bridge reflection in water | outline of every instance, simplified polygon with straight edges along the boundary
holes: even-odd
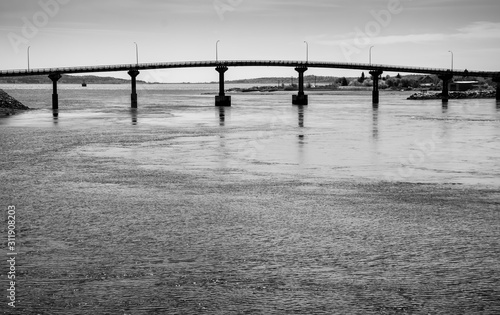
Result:
[[[378,140],[379,132],[379,126],[378,121],[379,115],[378,108],[376,107],[373,108],[372,117],[372,137],[374,140]]]
[[[54,124],[58,124],[59,111],[58,109],[54,109],[52,110],[53,118],[53,122]]]
[[[449,84],[454,76],[468,76],[490,78],[497,83],[496,99],[500,101],[500,72],[486,71],[452,70],[448,69],[386,65],[355,63],[300,61],[270,60],[233,60],[229,61],[197,61],[130,64],[77,67],[12,70],[0,70],[0,77],[39,75],[47,75],[53,82],[52,106],[54,110],[58,109],[58,100],[57,83],[62,74],[104,72],[127,71],[131,78],[131,108],[137,108],[138,104],[136,89],[136,79],[141,70],[203,67],[214,67],[219,74],[219,94],[215,96],[215,106],[231,106],[231,97],[225,95],[224,84],[224,73],[231,67],[253,66],[268,67],[293,67],[298,73],[298,94],[292,96],[292,104],[301,106],[308,105],[308,98],[304,91],[304,73],[310,68],[324,68],[351,69],[369,71],[374,82],[373,87],[372,99],[373,107],[377,107],[379,103],[379,94],[378,85],[379,79],[384,72],[431,74],[437,75],[443,83],[442,96],[443,107],[449,100]]]
[[[138,121],[137,110],[137,108],[132,108],[130,109],[131,119],[132,125],[137,125]]]
[[[221,127],[225,126],[226,116],[226,110],[230,110],[229,109],[223,106],[220,106],[216,108],[216,114],[219,120],[219,126],[221,126]]]

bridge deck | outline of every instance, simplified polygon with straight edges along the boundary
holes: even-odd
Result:
[[[127,71],[131,69],[144,70],[178,68],[207,67],[215,67],[220,65],[224,65],[230,67],[254,66],[273,67],[287,67],[306,66],[310,68],[325,68],[348,69],[354,69],[367,71],[374,70],[381,70],[387,72],[418,73],[421,74],[451,74],[461,76],[465,75],[483,77],[500,77],[500,71],[467,71],[463,69],[450,71],[449,69],[437,68],[414,67],[391,65],[371,64],[357,63],[300,61],[272,60],[229,60],[227,61],[197,61],[175,62],[148,63],[130,64],[89,66],[50,68],[23,69],[13,70],[0,70],[0,77],[39,75],[48,75],[52,73],[66,73],[64,74],[77,73],[110,72],[119,71]]]

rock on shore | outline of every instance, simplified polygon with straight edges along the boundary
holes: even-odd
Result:
[[[23,110],[29,110],[30,108],[24,105],[18,101],[1,89],[0,90],[0,116],[8,116],[16,114],[18,111]]]
[[[479,91],[469,90],[471,91],[457,92],[449,92],[449,99],[457,99],[478,98],[494,98],[496,95],[496,91]],[[439,99],[441,99],[443,93],[427,93],[419,92],[411,95],[406,99],[413,100]]]

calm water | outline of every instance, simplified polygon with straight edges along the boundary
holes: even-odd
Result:
[[[214,108],[215,85],[139,85],[139,110],[130,110],[130,86],[59,86],[60,110],[53,118],[50,86],[0,86],[4,90],[36,110],[0,120],[1,205],[16,204],[18,254],[18,314],[498,314],[500,310],[500,211],[500,149],[500,107],[495,100],[451,100],[445,109],[439,101],[407,101],[408,92],[382,92],[380,108],[372,109],[371,92],[311,92],[309,107],[291,106],[291,92],[234,94],[231,108]],[[2,263],[0,272],[6,274],[6,265]]]
[[[246,169],[283,174],[300,173],[315,177],[338,178],[360,178],[397,181],[447,183],[485,184],[498,186],[500,182],[500,152],[497,145],[500,139],[500,105],[493,99],[451,101],[447,108],[443,108],[440,101],[407,101],[408,92],[383,93],[379,109],[372,110],[370,92],[310,92],[310,106],[302,107],[291,106],[291,93],[254,93],[233,95],[233,108],[218,109],[213,106],[217,85],[195,84],[178,85],[139,85],[139,108],[136,112],[129,109],[129,85],[103,85],[84,88],[72,85],[59,86],[60,109],[58,119],[53,119],[50,105],[51,99],[50,86],[0,86],[5,90],[32,107],[43,109],[0,121],[1,126],[17,126],[56,129],[63,131],[88,128],[94,130],[105,129],[160,133],[181,130],[193,133],[193,137],[173,138],[171,146],[136,147],[108,146],[104,148],[83,145],[80,149],[88,155],[119,157],[138,160],[164,168],[182,167],[188,169],[231,167],[235,164]],[[204,135],[204,130],[211,131]]]

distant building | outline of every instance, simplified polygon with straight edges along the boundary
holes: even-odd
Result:
[[[465,91],[470,90],[479,89],[479,82],[477,81],[454,81],[456,82],[451,82],[449,88],[450,91]]]
[[[427,76],[420,78],[418,81],[420,87],[423,88],[430,88],[435,86],[435,82],[433,78],[429,76]]]

